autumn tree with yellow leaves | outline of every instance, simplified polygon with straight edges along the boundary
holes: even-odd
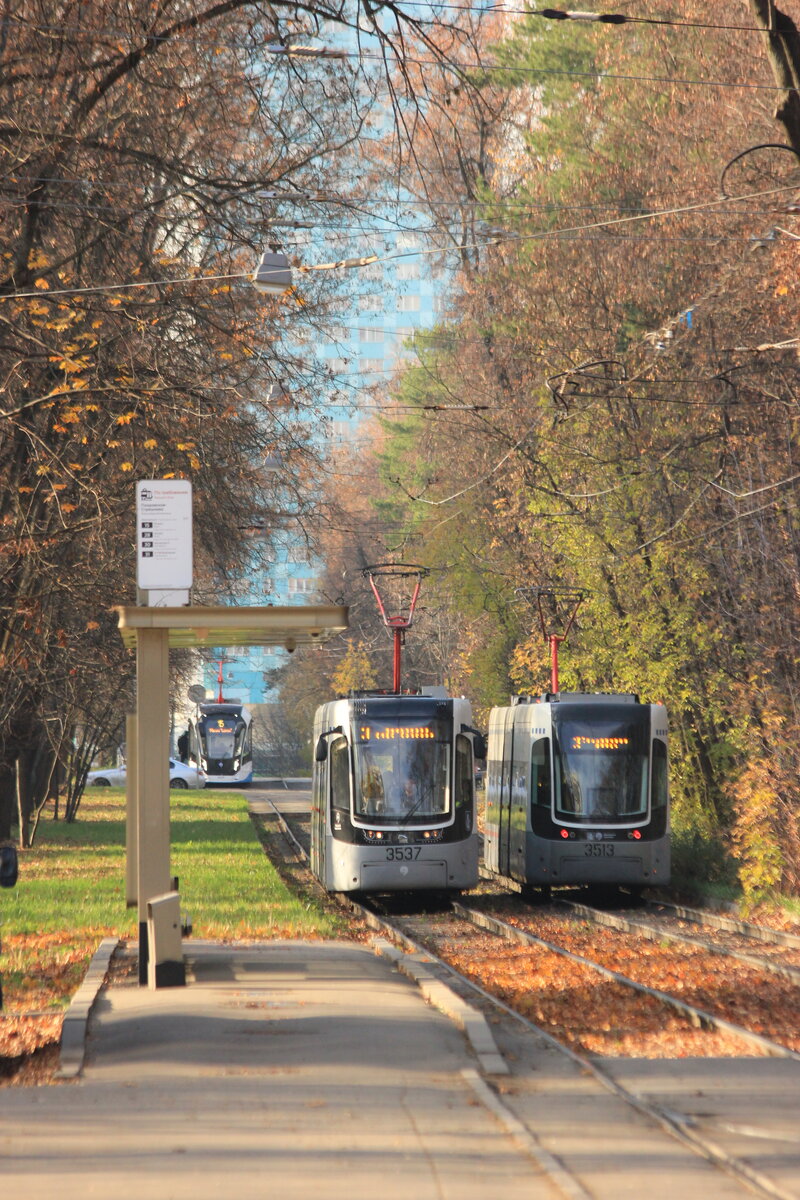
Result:
[[[82,3],[12,0],[4,10],[0,48],[0,494],[0,653],[4,698],[0,727],[0,838],[9,836],[15,808],[22,814],[22,831],[68,757],[77,788],[99,740],[119,741],[124,712],[130,707],[131,661],[120,645],[108,607],[133,600],[133,483],[138,478],[186,476],[194,480],[196,595],[205,600],[245,588],[268,545],[268,531],[311,507],[315,459],[313,418],[319,387],[302,345],[324,334],[340,282],[333,273],[298,275],[295,288],[278,301],[258,298],[247,282],[261,252],[274,243],[291,251],[302,196],[320,225],[354,199],[352,152],[369,114],[374,90],[370,64],[294,54],[294,47],[337,25],[354,41],[372,30],[373,44],[390,58],[399,51],[405,22],[424,37],[424,25],[389,5],[345,8],[252,0],[166,0],[156,5],[99,0]],[[262,466],[278,452],[286,468],[278,491]]]
[[[518,586],[584,588],[590,593],[561,661],[564,688],[633,691],[668,704],[672,723],[672,781],[677,837],[723,844],[738,856],[741,882],[753,897],[771,886],[797,891],[800,868],[800,710],[798,703],[800,564],[798,496],[798,163],[793,144],[791,71],[800,51],[797,2],[733,4],[724,23],[705,5],[688,0],[672,21],[655,2],[636,5],[636,22],[607,26],[509,14],[503,31],[490,30],[474,80],[488,98],[484,108],[442,86],[440,135],[434,144],[417,143],[418,196],[424,200],[426,169],[438,181],[429,214],[445,245],[456,229],[471,231],[450,296],[449,318],[418,342],[419,366],[406,372],[394,396],[406,411],[382,449],[386,485],[429,564],[449,564],[448,588],[464,615],[466,666],[475,703],[484,709],[508,692],[547,689],[546,646],[518,605]]]

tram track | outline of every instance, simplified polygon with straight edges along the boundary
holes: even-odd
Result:
[[[709,941],[575,902],[558,900],[545,907],[535,907],[511,889],[472,893],[469,904],[489,921],[496,920],[517,931],[507,936],[535,939],[541,947],[607,973],[618,983],[657,996],[676,1011],[683,1009],[691,1023],[731,1037],[750,1038],[757,1053],[800,1057],[800,999],[795,968],[730,947],[720,947]],[[599,1035],[586,1047],[594,1052],[615,1054],[614,1046],[603,1046]],[[708,1053],[700,1045],[692,1053]],[[732,1053],[723,1046],[713,1052]]]
[[[745,1046],[769,1056],[792,1058],[800,1063],[800,1054],[793,1049],[657,988],[647,985],[591,959],[568,950],[554,942],[539,937],[519,924],[507,922],[464,904],[456,903],[453,910],[480,928],[499,935],[509,941],[525,945],[541,947],[547,951],[560,955],[574,963],[587,967],[609,981],[655,1000],[684,1017],[695,1027],[708,1030],[737,1039]],[[586,906],[569,906],[574,909],[586,910]]]
[[[560,1040],[520,1012],[518,1006],[507,1003],[504,999],[458,971],[448,959],[441,958],[432,951],[430,938],[419,923],[429,923],[429,915],[421,917],[377,917],[381,927],[390,937],[399,938],[407,951],[438,966],[454,981],[456,989],[472,1003],[477,1005],[489,1020],[496,1020],[498,1011],[529,1034],[543,1039],[594,1078],[603,1089],[615,1096],[717,1168],[741,1182],[758,1195],[778,1200],[796,1200],[796,1194],[783,1189],[767,1174],[755,1168],[743,1158],[731,1154],[695,1125],[694,1118],[637,1095],[614,1077],[605,1064],[592,1055],[586,1055]],[[453,907],[453,915],[457,920],[465,916],[465,906],[456,903]],[[467,915],[469,926],[474,927],[471,916]]]
[[[536,1009],[536,1001],[526,1003],[524,980],[529,979],[530,966],[524,971],[522,987],[513,983],[521,962],[519,955],[532,953],[518,926],[481,928],[471,904],[404,912],[390,911],[370,901],[366,906],[348,899],[343,903],[396,945],[416,964],[424,963],[469,1004],[476,1006],[490,1022],[511,1023],[530,1037],[543,1039],[592,1075],[602,1087],[650,1119],[695,1152],[760,1195],[786,1200],[794,1196],[767,1174],[724,1147],[696,1125],[692,1117],[637,1095],[614,1077],[606,1052],[599,1055],[579,1034],[547,1019],[548,1011]],[[777,1055],[797,1061],[800,1054],[788,1046],[782,1045],[677,998],[659,994],[657,989],[628,980],[601,963],[586,962],[573,964],[602,978],[607,1000],[611,989],[627,991],[650,1009],[651,1017],[663,1028],[665,1004],[672,1003],[675,1022],[684,1022],[691,1036],[707,1039],[711,1055],[736,1057],[742,1054]],[[307,824],[278,815],[278,819],[297,856],[308,854]],[[559,947],[538,945],[540,952],[568,961]],[[562,1187],[565,1194],[581,1195],[579,1183],[574,1191]],[[405,905],[390,904],[389,909],[411,907],[406,899]],[[505,976],[500,975],[496,964],[504,964]],[[527,919],[519,910],[515,922]],[[513,936],[519,949],[510,950]],[[518,909],[525,907],[517,896]]]
[[[800,937],[781,931],[766,930],[746,922],[730,921],[721,926],[705,920],[702,912],[654,902],[647,902],[642,910],[634,909],[634,916],[624,915],[558,896],[552,903],[597,924],[632,933],[657,942],[667,940],[685,945],[701,947],[709,953],[725,956],[761,970],[779,975],[796,985],[800,985]],[[687,930],[686,925],[690,920],[695,927],[713,931],[710,936],[701,936]],[[691,918],[679,914],[693,913]],[[754,942],[759,951],[754,953]],[[779,935],[774,941],[770,935]],[[638,914],[644,912],[644,919]]]

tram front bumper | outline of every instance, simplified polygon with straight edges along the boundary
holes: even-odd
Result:
[[[442,889],[454,886],[454,881],[448,878],[448,864],[444,861],[419,860],[415,862],[402,862],[388,861],[362,862],[360,869],[360,891],[389,891]]]

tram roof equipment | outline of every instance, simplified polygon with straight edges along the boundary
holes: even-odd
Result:
[[[384,624],[393,634],[393,693],[399,694],[401,690],[401,649],[405,641],[405,632],[412,626],[422,579],[430,573],[428,568],[419,564],[383,562],[364,567],[361,572],[363,577],[368,580],[375,596],[380,614]],[[399,606],[399,613],[393,616],[387,614],[386,603],[375,581],[382,580],[384,591],[394,591],[392,598]],[[405,579],[414,579],[413,591],[410,598],[402,596]]]

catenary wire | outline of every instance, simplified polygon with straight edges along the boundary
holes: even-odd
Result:
[[[297,267],[299,273],[338,269],[368,267],[376,263],[411,257],[437,255],[500,245],[514,245],[524,242],[550,240],[572,233],[580,233],[648,220],[699,211],[726,204],[733,198],[719,197],[713,199],[675,207],[613,218],[557,230],[538,231],[534,233],[500,237],[490,237],[475,243],[432,248],[418,248],[363,256],[356,258]],[[186,277],[61,289],[39,289],[29,292],[13,292],[0,296],[1,301],[108,292],[204,282],[243,280],[252,277],[249,271],[207,276],[195,275]],[[798,190],[795,185],[783,185],[752,193],[734,199],[749,199]]]
[[[750,90],[784,93],[787,89],[783,85],[744,81],[704,80],[683,77],[643,75],[596,71],[571,71],[554,68],[530,67],[490,63],[449,61],[442,58],[413,58],[405,53],[402,57],[404,67],[412,66],[446,68],[462,74],[472,71],[500,72],[538,76],[574,78],[584,78],[617,82],[648,82],[672,85],[677,84],[695,87]],[[348,59],[385,65],[385,58],[383,54],[360,49],[350,50],[336,48],[335,55],[337,59]],[[313,60],[315,56],[307,53],[300,55],[301,47],[296,48],[293,56],[291,44],[280,46],[282,57],[289,61],[294,57],[302,57],[306,60]],[[150,34],[137,37],[137,42],[155,42],[162,40],[167,46],[178,40],[171,35]],[[238,43],[231,43],[230,49],[239,49]],[[265,44],[261,49],[269,52],[269,44]],[[324,47],[319,47],[321,58],[324,53]],[[219,40],[215,39],[214,45],[219,45]],[[762,34],[768,31],[758,30]],[[195,45],[198,39],[192,39]]]

